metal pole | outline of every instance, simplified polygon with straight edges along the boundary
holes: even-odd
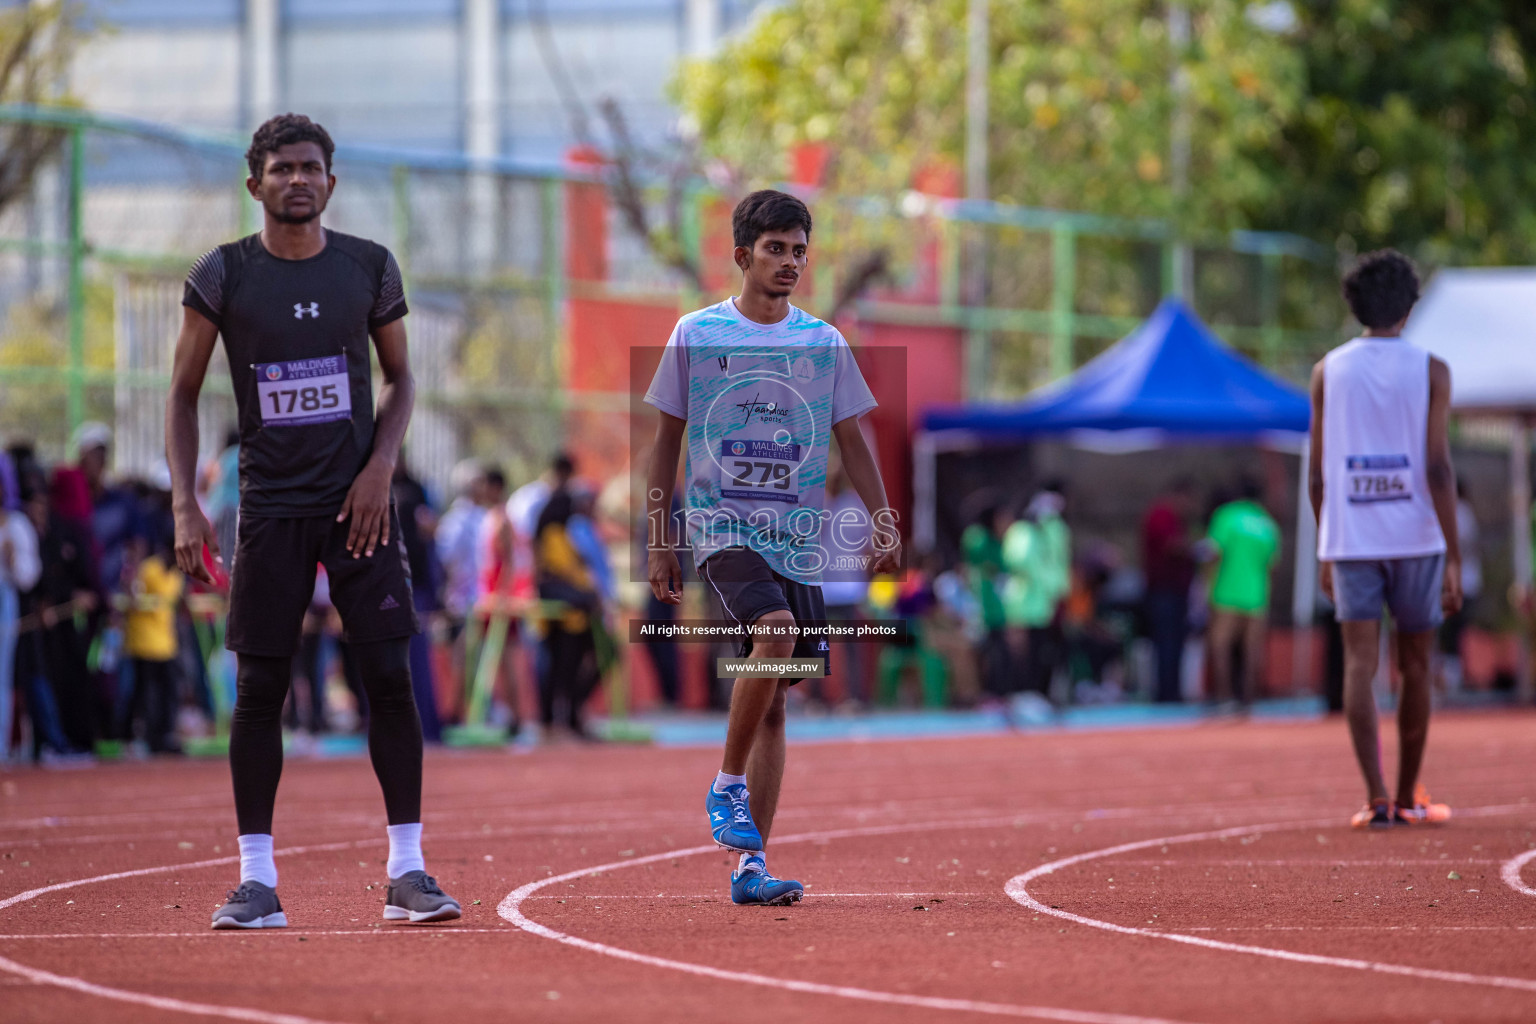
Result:
[[[393,251],[403,279],[407,285],[410,274],[410,243],[412,230],[409,182],[409,168],[404,165],[396,165],[391,168],[392,221],[391,228]]]
[[[69,153],[70,165],[68,203],[69,260],[68,277],[68,329],[69,363],[67,403],[68,426],[71,433],[85,420],[84,384],[85,367],[84,352],[85,302],[83,272],[84,250],[82,215],[83,193],[83,130],[76,125],[69,130]]]
[[[965,159],[966,196],[974,201],[988,198],[989,50],[988,0],[969,0],[967,18],[967,71],[965,89],[966,116]]]
[[[1052,230],[1052,328],[1050,354],[1050,375],[1053,380],[1069,375],[1073,369],[1074,311],[1076,283],[1076,233],[1068,223],[1058,223]]]
[[[967,0],[967,69],[965,87],[965,192],[968,199],[975,201],[985,200],[989,197],[988,150],[989,107],[989,0]],[[985,226],[973,222],[964,229],[967,252],[963,301],[978,315],[988,300]],[[990,374],[989,335],[980,316],[971,316],[965,333],[966,399],[980,398],[986,393]]]
[[[1170,129],[1170,178],[1175,205],[1173,221],[1176,239],[1173,255],[1173,277],[1174,293],[1185,302],[1191,302],[1193,295],[1193,260],[1191,248],[1176,236],[1181,234],[1185,212],[1183,208],[1188,194],[1192,131],[1192,119],[1188,101],[1190,89],[1189,78],[1183,66],[1192,37],[1191,18],[1187,6],[1180,0],[1171,0],[1168,6],[1167,17],[1172,63],[1170,84],[1173,100],[1173,111]]]
[[[1263,362],[1272,369],[1279,367],[1283,342],[1283,335],[1280,323],[1280,296],[1282,261],[1282,254],[1273,250],[1266,250],[1261,258],[1260,295],[1262,324],[1261,333]]]

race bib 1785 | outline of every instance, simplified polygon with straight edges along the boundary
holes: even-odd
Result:
[[[267,425],[299,426],[351,419],[350,387],[345,355],[254,365],[263,423]]]

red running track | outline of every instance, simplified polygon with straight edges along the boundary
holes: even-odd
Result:
[[[770,861],[775,872],[807,882],[807,900],[795,908],[735,908],[726,895],[730,859],[707,846],[701,794],[716,766],[714,752],[614,747],[436,754],[428,760],[427,864],[467,906],[462,923],[420,928],[382,923],[383,810],[365,761],[289,761],[276,820],[282,893],[292,928],[253,933],[207,931],[209,914],[236,879],[227,771],[220,763],[139,763],[74,772],[0,774],[0,1016],[12,1022],[234,1020],[287,1024],[435,1021],[965,1021],[1001,1017],[1109,1024],[1305,1021],[1536,1021],[1536,804],[1531,803],[1536,715],[1446,715],[1435,723],[1427,770],[1434,792],[1459,810],[1444,829],[1357,833],[1343,824],[1361,800],[1342,724],[1216,725],[1163,730],[794,747]]]

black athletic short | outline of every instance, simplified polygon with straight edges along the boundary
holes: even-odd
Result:
[[[267,657],[291,657],[296,651],[304,615],[313,597],[317,564],[323,564],[328,576],[331,600],[342,618],[344,641],[362,643],[409,637],[419,631],[409,567],[401,538],[398,517],[392,505],[389,546],[377,546],[372,556],[353,557],[345,548],[351,521],[337,522],[334,515],[293,518],[240,515],[233,564],[225,646],[233,652]]]
[[[790,579],[774,571],[759,553],[743,546],[724,549],[709,556],[700,567],[700,576],[714,588],[731,620],[748,625],[770,612],[788,610],[797,624],[825,623],[827,618],[822,589]],[[797,639],[791,658],[821,658],[830,670],[830,648],[826,637]],[[752,641],[748,637],[740,646],[739,657],[748,657],[752,650]]]

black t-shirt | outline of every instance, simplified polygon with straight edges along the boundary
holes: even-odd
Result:
[[[284,260],[269,254],[256,234],[222,245],[201,257],[188,275],[183,302],[218,326],[226,348],[239,415],[241,511],[247,514],[287,518],[335,514],[371,452],[374,428],[369,332],[407,314],[400,269],[387,249],[371,241],[327,230],[325,249],[305,260]]]

